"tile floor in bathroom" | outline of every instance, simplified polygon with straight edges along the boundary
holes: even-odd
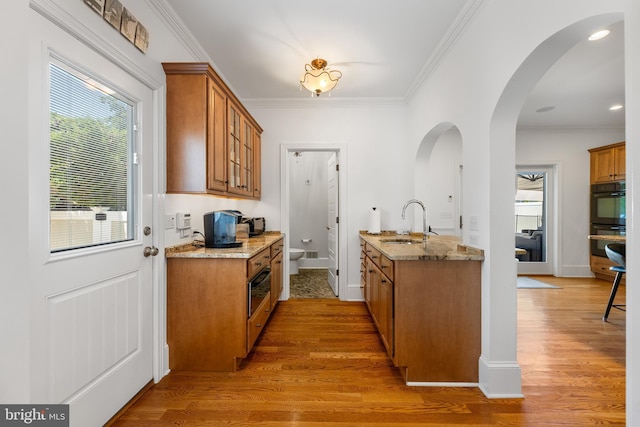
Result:
[[[310,269],[300,268],[299,273],[290,275],[290,298],[337,298],[328,284],[328,269]]]

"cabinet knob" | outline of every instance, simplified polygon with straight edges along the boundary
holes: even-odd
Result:
[[[261,323],[259,323],[255,325],[257,326],[255,327],[259,327],[258,328],[262,326]]]

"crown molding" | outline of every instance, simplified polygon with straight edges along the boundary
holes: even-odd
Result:
[[[193,62],[207,62],[213,67],[220,78],[233,93],[238,93],[226,77],[215,64],[215,62],[207,53],[178,15],[166,0],[144,0],[150,9],[155,11],[159,17],[176,38],[193,58]]]
[[[242,99],[241,102],[249,109],[272,109],[295,108],[311,108],[315,109],[322,108],[330,109],[335,108],[354,108],[352,107],[370,108],[407,107],[406,102],[401,98],[335,98],[327,97],[311,98],[306,96],[303,98],[274,98],[268,99],[258,98]]]
[[[439,43],[433,53],[429,58],[408,89],[404,97],[406,101],[410,100],[417,90],[438,67],[449,52],[476,16],[481,8],[488,0],[468,0],[464,7]]]
[[[154,10],[167,27],[193,58],[195,62],[211,62],[211,59],[189,30],[166,0],[145,0],[145,2],[151,10]]]
[[[29,0],[29,7],[75,38],[84,43],[92,49],[116,64],[121,68],[126,70],[133,75],[151,89],[156,90],[164,84],[164,80],[158,76],[148,72],[146,67],[147,61],[135,61],[122,52],[115,46],[105,40],[90,28],[53,1],[49,0]]]

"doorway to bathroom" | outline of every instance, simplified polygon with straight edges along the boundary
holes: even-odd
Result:
[[[341,260],[345,252],[341,229],[346,219],[341,219],[343,188],[343,173],[340,169],[341,158],[344,154],[344,147],[332,145],[283,145],[282,150],[282,230],[285,234],[287,242],[285,256],[289,260],[284,275],[284,298],[342,298],[342,278],[345,271],[340,272],[340,265],[345,265]]]

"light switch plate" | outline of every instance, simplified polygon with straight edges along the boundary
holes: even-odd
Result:
[[[165,217],[165,221],[164,228],[168,230],[169,229],[174,229],[176,225],[176,218],[175,214],[166,214]]]

